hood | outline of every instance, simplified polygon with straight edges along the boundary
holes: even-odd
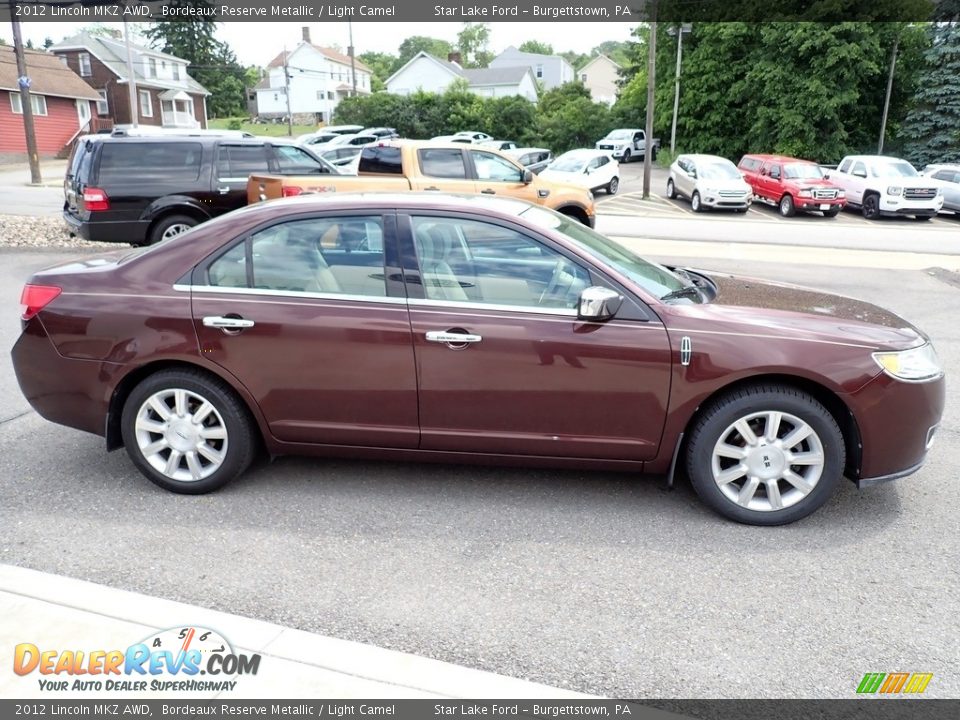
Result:
[[[802,334],[828,341],[864,344],[872,347],[900,349],[919,345],[926,341],[926,336],[912,325],[894,313],[864,301],[800,286],[735,275],[694,271],[709,277],[716,286],[716,295],[710,303],[676,306],[682,307],[687,315],[697,315],[705,319],[754,326],[748,332],[776,334]]]
[[[719,179],[705,178],[700,178],[698,181],[698,187],[720,190],[730,190],[746,192],[752,190],[751,186],[742,178],[723,178]]]

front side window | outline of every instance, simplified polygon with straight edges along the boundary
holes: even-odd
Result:
[[[864,163],[860,162],[856,162],[853,166],[851,173],[858,176],[866,177],[866,169]]]
[[[222,255],[209,266],[207,273],[209,286],[250,289],[283,292],[294,292],[385,297],[383,224],[381,216],[350,216],[286,221],[257,232]]]
[[[430,300],[470,302],[531,308],[574,309],[583,289],[589,285],[589,274],[585,269],[538,241],[515,230],[490,223],[475,220],[423,216],[413,218],[414,235],[425,294]]]
[[[433,177],[455,179],[466,179],[467,175],[463,154],[459,149],[437,148],[426,148],[417,151],[422,173],[427,176]]]
[[[510,162],[494,154],[480,151],[471,151],[478,179],[505,182],[522,182],[522,171]]]

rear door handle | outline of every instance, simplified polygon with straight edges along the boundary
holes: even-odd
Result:
[[[203,326],[207,327],[218,328],[226,330],[239,330],[254,327],[255,321],[236,317],[212,316],[207,316],[202,319]]]

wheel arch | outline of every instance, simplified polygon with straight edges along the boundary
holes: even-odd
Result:
[[[858,424],[853,413],[841,397],[829,387],[814,380],[794,375],[778,373],[767,373],[739,379],[717,388],[701,401],[682,429],[682,433],[678,438],[676,452],[680,453],[679,457],[685,457],[687,443],[693,427],[709,406],[717,399],[729,393],[753,386],[774,384],[787,386],[806,393],[822,404],[836,421],[843,437],[846,454],[844,473],[849,478],[856,479],[860,473],[862,451],[861,438]]]
[[[144,212],[143,219],[149,222],[145,237],[149,238],[158,222],[172,215],[183,215],[194,219],[200,224],[210,219],[211,215],[204,209],[185,198],[181,200],[173,200],[169,199],[165,202],[159,201]]]
[[[569,203],[556,208],[556,211],[562,214],[577,220],[584,225],[589,225],[589,216],[586,210],[578,204]]]
[[[261,443],[265,445],[268,431],[264,420],[254,400],[244,388],[240,387],[235,378],[227,374],[216,371],[205,365],[178,359],[161,359],[140,366],[125,374],[114,388],[109,401],[105,423],[106,450],[111,451],[124,446],[121,430],[121,418],[125,402],[135,387],[149,376],[161,371],[177,369],[199,371],[221,381],[225,382],[236,395],[246,410],[258,432]]]

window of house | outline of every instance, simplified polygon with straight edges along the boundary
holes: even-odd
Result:
[[[327,99],[329,100],[333,100],[334,98],[334,92],[330,91],[327,94]]]
[[[109,115],[109,107],[107,93],[106,89],[98,89],[98,93],[101,99],[97,101],[96,108],[98,115]]]
[[[69,67],[68,58],[65,56],[58,56],[58,57],[60,61],[65,67]]]
[[[582,73],[580,78],[583,83],[587,82],[587,75],[586,73]]]
[[[42,95],[30,94],[32,112],[36,116],[47,116],[46,98]],[[23,112],[21,96],[19,92],[10,92],[12,112],[16,114],[22,114]]]
[[[539,80],[543,78],[543,65],[539,63],[536,67],[536,76]]]
[[[90,56],[88,53],[80,53],[78,57],[79,61],[80,75],[84,77],[88,77],[92,75]]]
[[[152,58],[148,58],[148,77],[153,78],[157,78],[157,66],[156,59]]]
[[[174,63],[172,66],[173,79],[177,81],[181,80],[180,72],[180,68],[179,64]]]
[[[151,93],[147,90],[139,90],[139,97],[140,115],[143,117],[153,117],[152,100]]]

